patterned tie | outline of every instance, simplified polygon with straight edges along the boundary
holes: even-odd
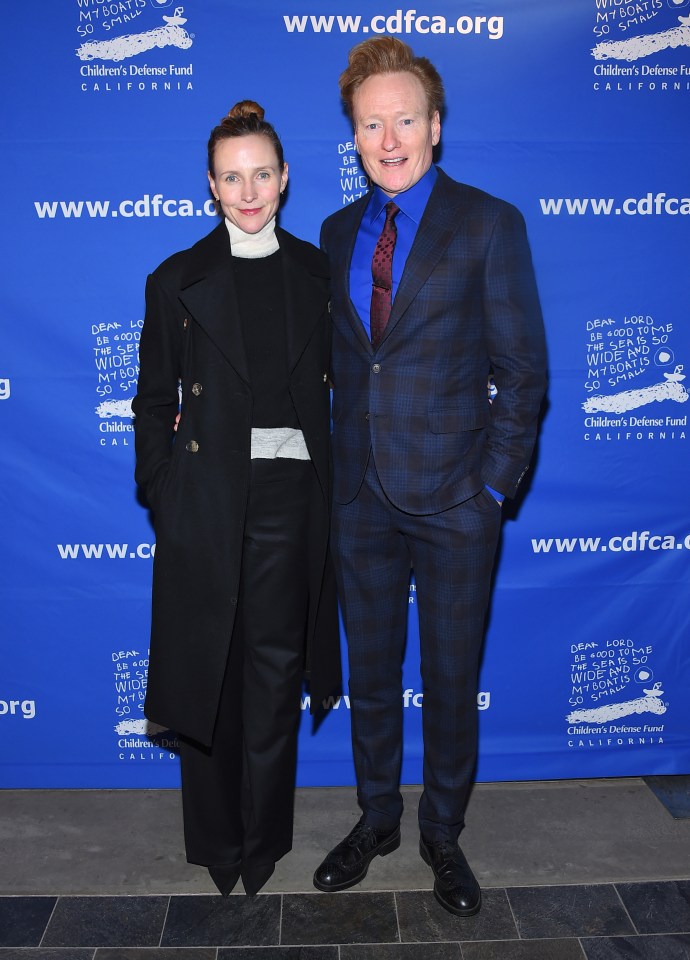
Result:
[[[370,313],[371,342],[375,350],[380,343],[391,313],[392,291],[392,264],[397,232],[394,220],[400,208],[391,200],[386,204],[386,219],[375,248],[372,260],[372,291]]]

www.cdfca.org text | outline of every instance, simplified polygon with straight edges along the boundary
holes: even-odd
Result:
[[[562,554],[603,552],[624,553],[648,551],[690,550],[690,534],[678,537],[672,534],[654,534],[648,530],[634,531],[627,534],[613,536],[608,539],[596,537],[550,538],[531,538],[531,544],[533,553],[558,553]]]

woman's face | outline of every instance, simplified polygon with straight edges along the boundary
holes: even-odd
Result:
[[[211,188],[221,207],[226,218],[246,233],[255,235],[277,214],[281,193],[285,187],[288,177],[287,163],[280,171],[274,146],[266,136],[256,134],[222,140],[216,145],[214,157],[214,170],[208,173]]]

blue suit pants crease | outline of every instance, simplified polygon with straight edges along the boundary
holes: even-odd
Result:
[[[396,508],[385,495],[371,456],[362,487],[350,504],[334,503],[332,536],[338,586],[347,637],[353,746],[359,803],[367,822],[379,830],[392,830],[399,823],[403,807],[400,785],[403,725],[402,670],[406,641],[410,571],[414,570],[418,608],[423,699],[422,716],[424,742],[423,791],[419,807],[419,827],[427,840],[456,840],[462,829],[477,756],[477,679],[494,560],[500,529],[501,506],[485,491],[439,514],[411,515]]]
[[[254,460],[244,535],[240,595],[211,749],[182,738],[181,743],[182,794],[187,861],[207,866],[241,866],[242,879],[257,878],[292,848],[294,793],[301,690],[303,680],[308,597],[306,536],[310,499],[316,488],[316,476],[311,461],[279,460]]]

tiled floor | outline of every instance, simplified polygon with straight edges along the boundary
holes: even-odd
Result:
[[[301,957],[313,960],[537,960],[617,960],[621,958],[647,958],[655,960],[688,960],[690,956],[690,880],[649,883],[572,885],[486,889],[481,914],[469,919],[454,918],[439,907],[429,891],[331,894],[265,894],[253,898],[198,895],[111,897],[0,897],[0,959],[5,960],[224,960],[284,960]]]
[[[252,899],[239,892],[227,899],[215,896],[205,871],[184,863],[179,825],[179,800],[174,791],[6,791],[0,794],[0,960],[399,960],[690,960],[690,820],[674,820],[641,780],[481,785],[472,797],[465,847],[482,882],[484,897],[481,913],[465,920],[451,916],[434,901],[430,871],[419,859],[410,812],[403,823],[403,844],[394,856],[375,860],[361,889],[330,895],[309,892],[311,871],[327,848],[356,817],[350,790],[299,791],[295,851],[283,860],[264,893]],[[406,809],[414,809],[415,788],[406,788]],[[142,815],[149,806],[157,812],[154,819]]]

